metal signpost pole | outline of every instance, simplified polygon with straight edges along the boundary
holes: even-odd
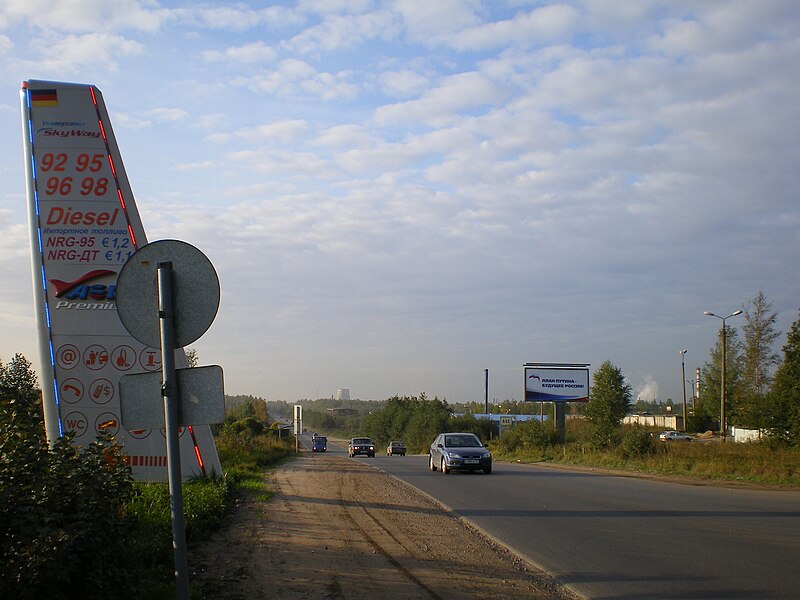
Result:
[[[182,483],[178,429],[179,425],[178,405],[179,401],[174,357],[175,343],[172,285],[172,262],[158,263],[157,279],[162,365],[162,395],[164,402],[165,428],[167,447],[167,462],[168,470],[177,596],[178,600],[189,600],[188,568],[183,512]]]

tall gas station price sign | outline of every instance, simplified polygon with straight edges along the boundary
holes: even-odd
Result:
[[[131,336],[123,326],[116,311],[116,279],[128,257],[147,241],[100,90],[90,85],[31,80],[24,83],[20,91],[34,290],[42,376],[43,405],[47,435],[51,441],[69,431],[75,432],[75,442],[82,445],[90,443],[101,433],[110,433],[124,449],[136,479],[166,481],[166,442],[163,430],[125,430],[120,423],[119,379],[124,375],[156,371],[162,367],[160,349],[143,344]],[[186,426],[181,433],[182,456],[187,457],[181,470],[187,477],[221,469],[211,433],[207,426]],[[176,366],[187,367],[184,351],[177,350]]]

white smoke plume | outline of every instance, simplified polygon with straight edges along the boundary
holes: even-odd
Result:
[[[659,387],[653,376],[647,375],[645,379],[644,383],[638,387],[633,399],[640,400],[651,402],[657,400],[659,395]]]

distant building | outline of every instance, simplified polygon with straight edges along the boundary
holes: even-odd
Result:
[[[337,388],[336,400],[350,400],[350,390],[347,388],[339,388],[338,390]]]
[[[329,414],[336,416],[353,416],[358,415],[358,411],[356,409],[344,408],[327,408],[326,411]]]
[[[543,420],[547,420],[547,414],[543,418],[539,415],[508,414],[492,413],[478,413],[471,415],[476,419],[485,419],[500,423],[504,417],[511,420],[511,422],[522,422],[534,420],[542,421]]]
[[[623,424],[629,424],[656,427],[668,429],[683,430],[683,419],[682,415],[654,415],[650,413],[640,413],[624,417]]]

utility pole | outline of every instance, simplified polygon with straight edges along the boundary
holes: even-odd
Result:
[[[487,367],[485,370],[485,386],[484,409],[484,413],[487,414],[489,413],[488,404],[488,400],[489,378],[489,370]]]
[[[685,355],[688,350],[684,349],[678,352],[681,356],[682,376],[682,385],[683,407],[683,431],[686,432],[687,430],[687,411],[685,377]]]
[[[725,444],[727,431],[725,420],[726,383],[726,320],[734,316],[740,315],[743,311],[740,309],[732,313],[726,317],[721,317],[709,311],[703,312],[707,316],[712,316],[722,320],[721,339],[722,344],[721,373],[721,389],[720,412],[720,426],[721,442]]]

